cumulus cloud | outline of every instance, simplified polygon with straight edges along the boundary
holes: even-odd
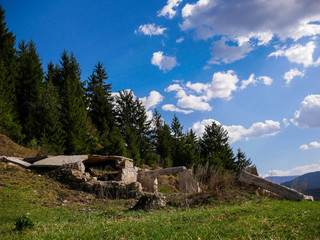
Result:
[[[320,126],[320,120],[319,122],[320,116],[320,95],[308,95],[302,102],[299,110],[296,111],[295,114],[294,118],[290,120],[292,123],[300,128],[319,128]]]
[[[311,41],[304,46],[300,44],[296,44],[287,49],[281,49],[269,54],[269,57],[276,57],[283,56],[287,57],[288,60],[293,63],[302,64],[306,67],[314,65],[318,65],[320,60],[318,60],[314,62],[313,58],[313,54],[316,47],[316,44],[312,41]]]
[[[146,110],[148,110],[156,106],[163,101],[164,98],[159,92],[155,91],[151,91],[148,97],[144,97],[140,99],[142,102],[142,103],[146,108]]]
[[[162,110],[166,111],[179,112],[186,114],[189,114],[193,112],[193,110],[186,110],[180,109],[175,106],[172,104],[166,104],[162,106]]]
[[[286,81],[286,85],[289,85],[290,83],[293,79],[294,78],[300,76],[300,77],[304,77],[305,73],[305,71],[301,72],[296,68],[292,69],[289,70],[291,71],[289,71],[284,74],[284,78]]]
[[[156,66],[160,68],[158,69],[165,71],[169,71],[175,67],[176,65],[177,67],[177,62],[175,57],[167,56],[163,55],[163,52],[161,51],[157,51],[159,52],[155,52],[154,51],[153,56],[151,60],[151,63]]]
[[[199,0],[193,4],[187,4],[183,7],[182,12],[183,22],[180,27],[184,30],[194,29],[200,38],[207,38],[216,35],[225,35],[230,36],[234,39],[239,38],[245,41],[246,39],[255,38],[259,40],[261,44],[268,43],[274,34],[282,40],[289,38],[297,40],[305,36],[313,36],[320,33],[320,27],[317,23],[320,19],[320,2],[313,0],[298,1],[294,0],[290,0],[280,1],[276,0],[262,1],[242,0],[240,4],[237,0]]]
[[[250,44],[246,42],[238,46],[231,46],[226,43],[227,42],[225,38],[223,38],[219,41],[215,42],[213,48],[212,53],[211,53],[213,57],[208,61],[208,64],[215,64],[226,63],[228,64],[244,58],[246,57],[248,53],[252,51],[253,49]]]
[[[314,142],[311,142],[308,144],[301,145],[300,148],[302,150],[307,150],[316,148],[320,148],[320,143],[316,141],[312,141]]]
[[[137,33],[139,32],[145,35],[150,35],[148,36],[157,35],[162,35],[167,28],[163,28],[159,26],[157,26],[153,23],[154,24],[147,24],[139,26],[138,30],[135,31],[135,33]]]
[[[183,90],[179,90],[181,91],[178,91],[177,95],[179,98],[177,105],[182,108],[189,108],[195,110],[204,111],[208,111],[212,110],[211,106],[206,102],[204,101],[203,97],[199,96],[191,95],[187,95],[185,91]]]
[[[192,84],[189,80],[186,85],[187,88],[188,86],[188,88],[193,90],[197,93],[202,93],[207,90],[208,90],[208,89],[210,86],[210,84],[196,83]]]
[[[273,82],[273,79],[267,76],[261,76],[256,79],[260,80],[264,81],[263,82],[266,86],[270,86]]]
[[[189,80],[184,86],[183,82],[170,85],[164,91],[168,92],[176,91],[176,98],[178,98],[177,106],[184,108],[189,108],[194,110],[205,111],[209,111],[213,108],[209,105],[208,101],[217,98],[228,100],[232,99],[232,93],[238,89],[242,90],[246,88],[249,84],[255,84],[260,81],[267,85],[271,85],[273,80],[269,77],[263,76],[255,78],[255,74],[251,74],[248,80],[242,80],[240,88],[237,84],[239,81],[237,74],[234,71],[230,70],[226,72],[217,72],[213,74],[211,82],[205,83],[191,83]]]
[[[236,85],[239,80],[238,77],[234,71],[230,70],[226,72],[218,72],[213,74],[212,80],[210,86],[207,91],[206,95],[206,99],[209,100],[213,98],[224,98],[228,100],[232,99],[232,92],[236,90],[237,89],[237,85]]]
[[[320,164],[311,164],[309,165],[300,166],[287,170],[271,170],[267,173],[269,174],[264,174],[262,175],[269,176],[267,175],[274,176],[287,176],[298,175],[302,175],[311,172],[320,171]]]
[[[183,89],[179,84],[171,84],[173,85],[169,85],[165,90],[167,92],[175,91],[179,91]]]
[[[258,122],[253,124],[247,129],[244,127],[240,125],[230,125],[232,126],[223,125],[223,126],[228,132],[229,138],[229,142],[232,143],[243,140],[247,141],[253,139],[260,138],[268,136],[273,136],[281,132],[282,130],[279,122],[276,122],[271,120],[267,120],[263,123],[264,122]],[[217,122],[215,123],[220,124],[219,122],[213,119],[205,119],[200,122],[201,121],[199,121],[193,124],[192,129],[198,136],[202,136],[203,133],[206,125],[209,125],[213,123],[211,122]]]
[[[168,0],[166,5],[158,12],[158,16],[165,16],[171,19],[176,15],[176,10],[173,9],[175,9],[179,6],[182,1],[183,0]]]

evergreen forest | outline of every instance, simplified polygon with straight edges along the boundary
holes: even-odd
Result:
[[[166,167],[177,166],[185,166],[190,167],[208,163],[223,169],[238,171],[242,168],[252,163],[239,148],[235,153],[228,142],[228,133],[223,127],[214,122],[210,125],[206,126],[203,135],[199,138],[191,129],[186,132],[175,114],[170,124],[165,122],[158,111],[154,110],[152,121],[147,118],[146,110],[140,99],[136,98],[131,90],[122,90],[115,94],[112,90],[112,85],[105,66],[99,61],[86,81],[81,78],[81,67],[74,54],[64,50],[61,54],[60,60],[56,63],[50,62],[44,69],[34,41],[16,43],[15,36],[6,26],[4,10],[0,7],[0,133],[8,136],[21,145],[38,149],[47,154],[90,154],[119,155],[132,158],[137,166],[145,165]]]

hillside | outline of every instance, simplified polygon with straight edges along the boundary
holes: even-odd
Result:
[[[314,172],[305,174],[293,179],[293,180],[282,183],[282,185],[289,187],[291,187],[297,190],[308,190],[320,188],[320,171],[316,171],[318,172]]]
[[[265,199],[252,195],[240,200],[233,194],[222,202],[216,201],[214,196],[207,198],[207,205],[186,205],[182,207],[175,207],[177,199],[173,199],[168,205],[166,209],[153,212],[128,211],[129,207],[133,205],[136,200],[112,200],[96,199],[90,194],[72,190],[60,183],[43,175],[4,163],[0,162],[0,239],[236,239],[315,239],[319,236],[320,222],[320,202],[297,202]],[[20,232],[15,229],[15,222],[20,215],[25,215],[35,224],[30,229],[26,229]],[[188,202],[187,195],[182,194],[181,199]],[[228,192],[236,191],[232,189]]]
[[[38,151],[23,147],[13,141],[8,137],[2,134],[0,134],[0,156],[9,156],[20,157],[24,158],[37,156],[38,155]]]
[[[285,182],[290,181],[298,177],[298,175],[294,176],[269,176],[264,179],[274,182],[275,183],[276,183],[280,184]]]
[[[282,185],[293,188],[308,195],[310,195],[314,196],[316,200],[320,200],[320,170],[316,172],[308,173],[300,176],[290,181],[289,181],[282,183]]]

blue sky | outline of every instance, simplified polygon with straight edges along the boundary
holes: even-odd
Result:
[[[82,80],[86,80],[99,60],[103,63],[110,77],[114,92],[125,89],[132,89],[135,95],[143,100],[150,116],[153,109],[157,108],[166,122],[170,123],[175,112],[183,125],[185,131],[191,128],[200,136],[206,124],[216,121],[224,125],[228,131],[231,145],[235,150],[240,147],[252,160],[261,174],[284,175],[292,175],[320,170],[320,94],[319,90],[320,60],[320,2],[316,0],[299,1],[295,0],[192,0],[137,1],[68,0],[42,1],[0,0],[0,3],[6,12],[7,27],[17,36],[17,41],[34,39],[45,70],[49,60],[57,63],[63,50],[73,51],[82,68]]]

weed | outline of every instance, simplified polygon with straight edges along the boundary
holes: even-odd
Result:
[[[30,218],[26,215],[21,215],[16,219],[15,223],[16,229],[19,231],[21,231],[25,229],[34,227],[34,224],[31,218]]]

